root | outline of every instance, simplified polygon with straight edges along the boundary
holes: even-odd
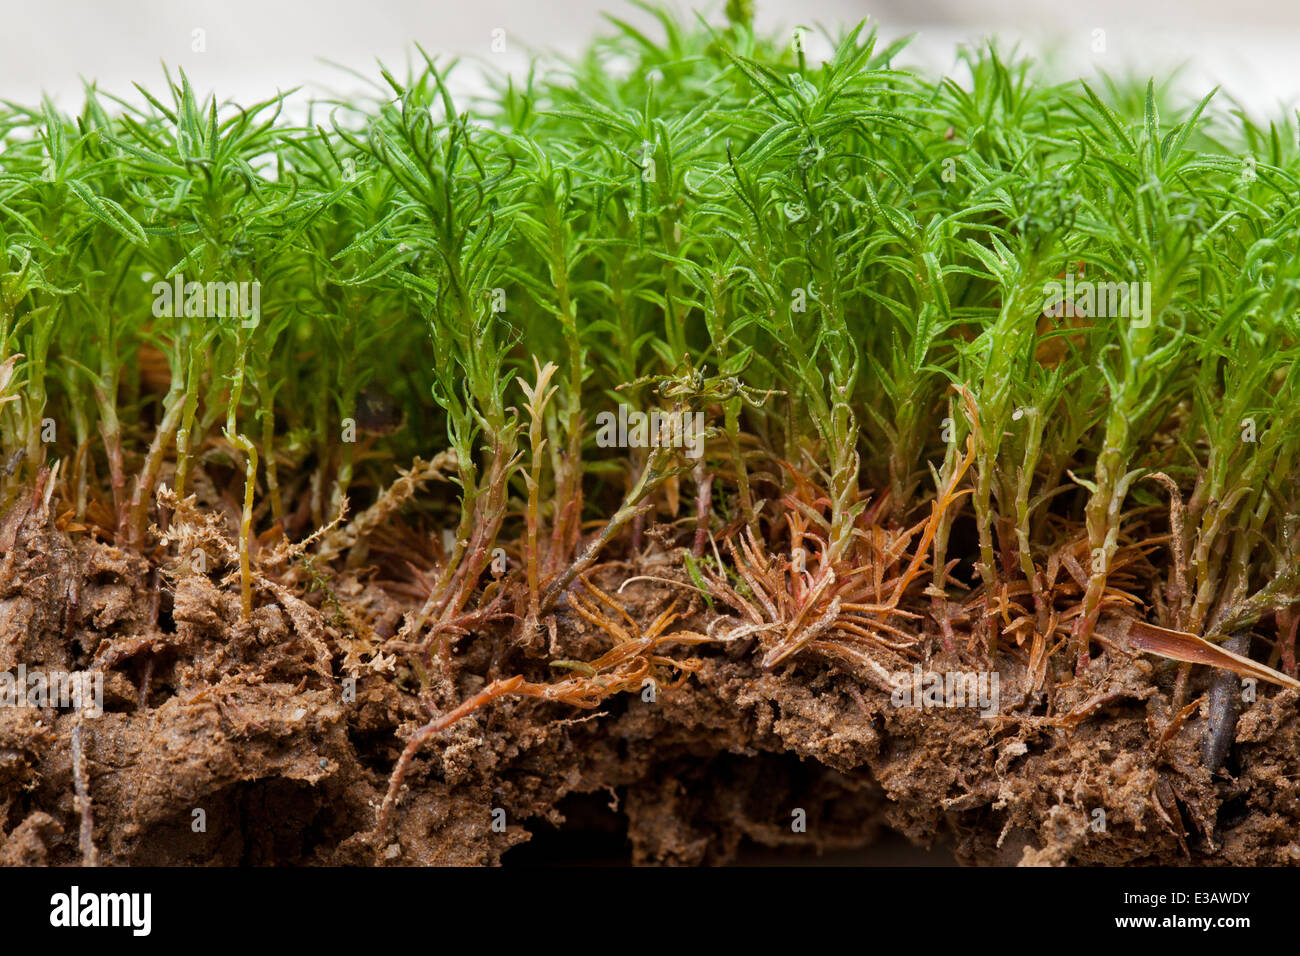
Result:
[[[392,773],[387,791],[376,818],[375,832],[382,834],[387,832],[392,812],[398,794],[413,758],[427,739],[444,730],[494,699],[512,692],[522,684],[524,679],[520,674],[511,678],[494,682],[450,712],[429,722],[417,731],[407,743]]]
[[[497,698],[510,695],[562,703],[584,709],[593,709],[609,696],[642,688],[647,680],[659,687],[655,668],[674,670],[680,675],[678,681],[664,686],[678,686],[701,665],[698,660],[666,657],[653,653],[660,645],[670,643],[690,645],[715,642],[721,639],[691,631],[666,632],[677,618],[676,601],[654,619],[643,633],[637,622],[612,597],[584,578],[581,583],[596,599],[591,602],[575,592],[572,596],[574,610],[613,639],[615,647],[593,661],[552,661],[552,666],[579,672],[574,676],[552,683],[530,683],[521,675],[496,680],[448,713],[432,719],[412,735],[394,767],[385,796],[376,817],[375,833],[383,837],[388,831],[397,796],[414,757],[426,741]],[[623,624],[601,611],[596,601],[613,610]]]

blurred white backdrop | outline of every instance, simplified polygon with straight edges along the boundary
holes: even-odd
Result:
[[[459,56],[511,70],[523,66],[532,52],[575,53],[602,24],[602,10],[650,27],[652,21],[643,11],[617,0],[267,0],[0,0],[0,98],[34,104],[44,91],[66,108],[79,105],[82,76],[117,94],[131,93],[131,83],[159,84],[161,63],[183,67],[199,88],[244,102],[300,85],[308,92],[345,91],[359,84],[325,59],[377,76],[375,59],[402,66],[416,41],[431,53]],[[1098,72],[1156,74],[1184,65],[1179,83],[1192,95],[1220,83],[1254,112],[1269,113],[1300,98],[1300,5],[1293,0],[1104,0],[1085,4],[1018,0],[757,0],[759,27],[789,29],[797,25],[838,27],[871,17],[886,37],[919,34],[906,59],[941,71],[951,68],[956,43],[993,35],[1035,51],[1051,51],[1049,62],[1061,74],[1090,76]],[[677,10],[698,9],[717,20],[723,0],[676,1]],[[492,54],[493,30],[504,30],[506,53]]]

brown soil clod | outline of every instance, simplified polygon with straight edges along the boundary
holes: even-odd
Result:
[[[329,598],[265,554],[250,622],[243,622],[228,527],[201,520],[176,501],[167,536],[175,547],[146,557],[59,528],[39,493],[0,519],[0,669],[97,670],[104,674],[104,713],[98,717],[34,707],[0,707],[0,862],[38,864],[488,864],[501,862],[533,835],[601,826],[626,860],[649,863],[722,863],[755,845],[817,852],[863,848],[889,829],[921,847],[941,847],[962,863],[1279,863],[1300,861],[1300,752],[1293,689],[1262,697],[1240,717],[1235,779],[1211,776],[1232,722],[1214,722],[1221,681],[1203,667],[1193,674],[1194,692],[1209,682],[1210,723],[1176,712],[1171,663],[1102,650],[1082,679],[1045,683],[1024,653],[1004,652],[998,662],[1003,705],[995,717],[967,708],[897,706],[877,673],[820,635],[765,668],[781,639],[782,598],[761,583],[738,618],[705,603],[688,577],[652,550],[635,561],[590,568],[542,622],[543,642],[519,641],[513,619],[485,619],[453,647],[450,685],[434,673],[424,696],[416,673],[384,643],[419,600],[398,601],[347,571],[334,574]],[[936,622],[862,611],[861,598],[830,603],[819,613],[870,626],[871,659],[885,673],[965,671],[970,665],[943,648]],[[1101,619],[1099,646],[1122,646],[1122,626]],[[744,565],[752,575],[766,565],[753,541]],[[206,573],[183,559],[197,549],[209,557]],[[593,812],[585,794],[618,808]]]

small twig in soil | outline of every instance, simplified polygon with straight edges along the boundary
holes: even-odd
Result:
[[[1241,679],[1231,670],[1219,669],[1214,677],[1209,694],[1209,715],[1202,743],[1202,760],[1205,767],[1213,774],[1221,767],[1235,738],[1237,721],[1240,712],[1241,696]],[[1246,655],[1249,648],[1250,632],[1241,632],[1223,642],[1222,647],[1235,654]]]
[[[72,733],[71,741],[73,774],[75,793],[75,804],[80,816],[79,843],[83,866],[96,867],[98,863],[98,854],[93,841],[93,827],[92,804],[89,792],[89,781],[85,766],[82,734],[84,717],[78,713]]]

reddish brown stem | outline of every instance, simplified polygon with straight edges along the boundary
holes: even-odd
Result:
[[[405,747],[390,778],[389,786],[376,818],[376,831],[382,835],[386,833],[393,808],[399,791],[412,760],[426,740],[446,729],[494,699],[515,691],[524,681],[522,674],[509,678],[494,681],[481,691],[468,699],[451,711],[431,721],[416,731]]]

